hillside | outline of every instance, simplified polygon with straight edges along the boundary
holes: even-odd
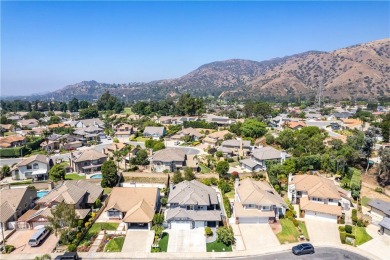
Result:
[[[211,95],[227,98],[236,98],[243,99],[254,98],[275,99],[303,97],[307,98],[316,94],[319,86],[323,85],[323,96],[336,100],[353,98],[358,99],[372,99],[390,94],[390,38],[357,45],[329,52],[312,51],[286,57],[261,62],[237,59],[213,62],[201,66],[197,69],[177,79],[155,81],[147,83],[117,84],[116,85],[101,83],[94,81],[85,81],[48,94],[32,97],[45,99],[68,100],[75,96],[81,99],[96,99],[106,90],[126,100],[157,99],[175,96],[183,92],[188,92],[198,96]]]

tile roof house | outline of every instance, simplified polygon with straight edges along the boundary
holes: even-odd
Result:
[[[218,131],[210,134],[205,137],[201,142],[209,145],[213,147],[217,145],[218,140],[223,140],[225,135],[231,132],[227,131],[229,130],[221,130],[223,131]]]
[[[150,159],[150,164],[153,171],[158,172],[163,172],[164,170],[168,170],[169,172],[173,172],[182,169],[186,166],[187,156],[184,150],[179,148],[165,148],[165,149],[158,151],[151,156]]]
[[[16,188],[12,189],[0,189],[0,220],[1,224],[0,230],[4,225],[5,230],[13,227],[9,227],[8,223],[15,220],[25,212],[31,208],[32,208],[34,199],[37,197],[37,192],[35,189],[23,188]]]
[[[8,148],[21,146],[26,144],[26,137],[17,135],[10,135],[12,136],[0,137],[0,148]]]
[[[26,120],[21,120],[16,123],[20,126],[20,127],[25,128],[31,129],[38,126],[39,125],[39,121],[35,119],[24,119]]]
[[[156,140],[157,140],[163,137],[166,133],[165,128],[163,127],[156,127],[146,126],[143,132],[143,136],[146,137],[151,137]]]
[[[289,122],[285,122],[283,125],[285,127],[287,127],[293,130],[298,130],[304,127],[306,127],[306,126],[305,122],[298,122],[293,121]]]
[[[75,121],[70,125],[76,128],[85,128],[93,126],[98,127],[104,128],[104,122],[102,121],[98,118],[94,118],[90,119],[86,119]]]
[[[305,218],[312,218],[329,221],[337,223],[338,218],[341,217],[342,209],[339,205],[342,201],[339,189],[332,180],[327,179],[323,177],[312,175],[289,175],[288,197],[292,204],[300,204],[300,209]]]
[[[209,226],[210,227],[218,227],[222,216],[217,195],[216,190],[195,180],[190,181],[184,181],[175,185],[170,184],[170,190],[165,218],[169,229],[186,230],[194,228]]]
[[[46,155],[38,154],[39,155],[34,155],[26,158],[21,161],[17,164],[11,169],[12,179],[16,180],[33,179],[36,181],[44,180],[48,180],[48,173],[53,164],[52,159]]]
[[[117,124],[114,128],[115,132],[115,137],[120,138],[127,138],[135,132],[134,129],[134,127],[132,125],[124,123],[119,123],[121,124]]]
[[[102,167],[103,162],[107,160],[107,155],[104,154],[97,151],[93,149],[89,149],[87,150],[80,151],[74,152],[72,152],[69,159],[70,165],[72,168],[74,172],[81,173],[91,174],[101,170],[101,165]]]
[[[172,135],[171,139],[176,140],[180,140],[184,137],[187,136],[191,137],[192,142],[193,141],[197,141],[203,136],[198,130],[191,127],[189,128],[185,128],[182,130],[178,132],[173,136]]]
[[[288,206],[276,191],[266,182],[260,181],[256,181],[251,178],[247,178],[243,180],[236,179],[235,186],[235,191],[234,214],[236,224],[251,223],[268,223],[277,220],[279,216],[284,215]]]
[[[105,211],[109,219],[119,219],[126,223],[126,228],[146,228],[150,229],[152,225],[152,221],[155,214],[159,210],[160,192],[159,188],[149,187],[114,187],[110,195]]]

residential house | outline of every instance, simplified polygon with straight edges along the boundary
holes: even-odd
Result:
[[[143,132],[143,136],[146,137],[151,137],[155,140],[158,140],[164,136],[165,136],[166,132],[165,128],[163,127],[156,127],[146,126]]]
[[[170,172],[175,172],[175,171],[183,169],[186,165],[187,156],[184,150],[179,148],[168,148],[161,150],[152,155],[150,159],[150,163],[151,167],[154,172],[164,172],[162,171],[167,170]]]
[[[228,148],[240,156],[244,156],[248,154],[249,153],[251,149],[251,145],[250,141],[246,140],[241,140],[229,139],[231,140],[226,140],[222,142],[221,147]]]
[[[173,140],[180,140],[186,136],[189,136],[192,141],[199,141],[199,139],[203,136],[198,130],[191,127],[189,128],[185,128],[177,133],[173,136],[170,138]]]
[[[345,119],[350,118],[354,115],[352,113],[348,112],[336,112],[338,113],[334,113],[333,116],[338,119]]]
[[[49,187],[49,193],[36,201],[38,208],[27,212],[21,217],[18,219],[18,223],[21,227],[33,229],[37,226],[44,226],[49,225],[48,217],[52,217],[51,210],[56,205],[63,202],[74,207],[78,219],[85,219],[88,214],[90,213],[92,205],[96,202],[97,199],[101,199],[104,190],[100,186],[85,180],[74,180],[70,181],[65,181],[54,188],[52,181],[48,183]]]
[[[235,186],[235,191],[234,214],[236,224],[252,223],[266,223],[273,222],[279,218],[279,217],[284,215],[288,206],[283,199],[267,182],[261,181],[256,181],[251,178],[247,178],[243,180],[236,179]]]
[[[383,235],[384,234],[388,235],[389,237],[390,235],[390,217],[384,217],[381,222],[378,223],[380,224],[378,224],[380,228],[379,232]]]
[[[103,163],[107,159],[107,155],[104,154],[97,151],[93,149],[89,149],[87,150],[79,151],[71,153],[69,161],[70,163],[70,167],[72,167],[73,171],[79,173],[91,174],[100,171]]]
[[[108,157],[112,157],[116,151],[122,151],[126,146],[126,144],[122,143],[113,143],[108,146],[104,148],[103,149],[103,154],[107,155]]]
[[[16,123],[22,128],[32,129],[33,128],[38,126],[39,125],[39,121],[35,119],[24,119],[26,120],[21,120]]]
[[[94,118],[90,119],[86,119],[69,122],[70,126],[77,128],[97,127],[104,128],[104,122],[102,121],[98,118]]]
[[[127,229],[134,228],[144,228],[151,229],[154,215],[159,210],[160,190],[154,187],[114,187],[111,192],[105,211],[109,220],[120,220],[125,223]]]
[[[26,137],[18,135],[10,135],[12,136],[0,137],[0,148],[8,148],[21,146],[25,145],[27,141]]]
[[[98,126],[90,126],[82,128],[78,128],[72,133],[75,135],[79,137],[83,142],[90,141],[98,141],[103,138],[107,138],[106,137],[104,133],[104,129],[102,127]]]
[[[221,151],[223,155],[224,158],[230,158],[234,156],[235,154],[233,149],[226,147],[222,147],[222,146],[218,148],[217,151]]]
[[[351,118],[352,119],[344,119],[342,120],[343,124],[344,127],[352,130],[353,129],[357,129],[362,130],[363,126],[363,122],[359,119],[355,119]]]
[[[319,176],[311,175],[294,175],[289,174],[288,193],[288,197],[292,204],[300,204],[301,217],[323,220],[337,223],[339,217],[341,217],[342,209],[339,205],[342,201],[340,193],[333,181]]]
[[[252,152],[249,160],[247,159],[240,161],[242,169],[245,169],[251,171],[266,170],[266,161],[277,161],[281,163],[291,156],[284,151],[280,151],[270,146],[266,146],[268,147],[260,147],[253,150]]]
[[[301,129],[306,126],[305,122],[301,122],[300,120],[299,122],[293,121],[289,121],[291,122],[285,122],[283,126],[286,127],[287,127],[293,130],[297,130]]]
[[[48,173],[50,169],[53,165],[53,160],[45,155],[39,154],[38,155],[34,155],[26,158],[22,160],[22,161],[18,163],[11,169],[12,179],[17,180],[32,179],[36,181],[44,180],[48,180]]]
[[[170,116],[161,116],[161,117],[156,119],[156,122],[164,125],[168,125],[172,124],[174,118]]]
[[[223,140],[225,135],[231,133],[227,130],[221,130],[223,131],[218,131],[207,135],[202,141],[202,143],[209,145],[212,147],[218,146],[217,145],[219,140]]]
[[[24,188],[16,188],[12,189],[4,188],[0,190],[0,230],[4,226],[4,230],[11,229],[15,229],[14,222],[20,216],[34,205],[33,201],[37,197],[37,193],[36,189]]]
[[[4,133],[5,132],[14,132],[15,128],[14,129],[14,125],[10,124],[0,124],[0,131]]]
[[[135,131],[134,132],[134,127],[132,125],[124,123],[120,123],[114,127],[115,133],[115,137],[120,138],[129,138]]]
[[[41,143],[40,146],[47,151],[52,151],[60,149],[69,150],[74,150],[79,147],[83,146],[84,142],[83,142],[82,138],[78,137],[77,136],[68,134],[62,135],[52,134],[54,135],[49,136],[47,140]]]
[[[220,223],[222,215],[220,208],[216,190],[213,188],[203,184],[196,180],[184,181],[175,185],[170,184],[170,191],[167,204],[166,217],[165,217],[168,228],[178,230],[187,230],[195,228],[204,228],[205,226],[212,227],[218,227]]]
[[[235,119],[231,119],[227,117],[218,116],[211,114],[207,114],[206,117],[206,122],[210,123],[214,123],[220,126],[228,125],[233,124],[237,121]]]
[[[368,206],[370,208],[369,212],[370,212],[372,218],[372,222],[376,224],[380,222],[382,219],[387,217],[388,219],[390,216],[390,202],[378,199],[374,199],[374,200],[369,201]]]

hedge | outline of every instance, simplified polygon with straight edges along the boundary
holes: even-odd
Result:
[[[31,151],[31,149],[30,148],[22,147],[14,147],[12,148],[6,148],[0,149],[0,156],[1,158],[14,157],[20,157],[22,154],[23,156],[30,153]]]
[[[32,150],[35,150],[40,149],[40,144],[45,140],[42,138],[40,138],[36,140],[28,143],[27,144],[26,146]]]
[[[223,196],[223,200],[224,206],[226,213],[227,217],[230,218],[231,216],[231,212],[229,199],[224,195]]]

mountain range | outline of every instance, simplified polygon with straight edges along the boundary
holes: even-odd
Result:
[[[177,96],[184,92],[190,93],[196,96],[205,96],[210,95],[222,98],[233,99],[254,99],[277,100],[314,97],[321,88],[322,97],[333,100],[350,99],[375,99],[379,97],[390,95],[390,38],[356,45],[329,52],[313,51],[259,62],[250,60],[234,59],[209,63],[201,66],[195,70],[179,78],[174,79],[160,80],[144,83],[116,84],[99,83],[95,81],[86,81],[65,87],[59,90],[45,94],[29,96],[28,99],[55,100],[69,100],[74,97],[81,99],[91,100],[96,99],[107,90],[111,93],[128,101],[152,99],[160,99]]]

